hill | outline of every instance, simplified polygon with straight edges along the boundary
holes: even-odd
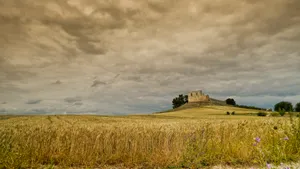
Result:
[[[185,104],[175,109],[167,110],[168,111],[154,113],[155,115],[164,116],[184,117],[197,118],[203,119],[220,118],[235,118],[233,119],[242,118],[257,118],[256,114],[259,112],[267,112],[265,111],[252,109],[248,108],[244,108],[228,105],[223,101],[222,101],[210,98],[210,102],[188,103]],[[231,112],[229,113],[235,112],[235,116],[229,115],[231,116],[227,115],[227,112]]]
[[[210,98],[210,101],[206,102],[199,102],[187,103],[177,108],[168,110],[167,111],[157,112],[153,114],[161,113],[164,113],[178,111],[188,109],[195,108],[199,108],[205,106],[228,106],[225,101],[223,101],[216,99]]]
[[[201,107],[206,106],[228,106],[225,101],[223,101],[211,98],[209,102],[205,102],[191,103],[187,103],[174,110],[179,110],[193,108]]]
[[[256,116],[257,110],[242,108],[240,108],[232,106],[228,106],[210,105],[205,105],[198,107],[193,107],[193,105],[184,105],[181,109],[171,110],[164,112],[157,113],[154,115],[163,116],[186,117],[203,119],[220,118],[218,119],[229,118],[258,118],[258,116]],[[229,113],[235,112],[235,115],[227,115],[227,112],[231,112]],[[192,106],[189,109],[188,106]]]

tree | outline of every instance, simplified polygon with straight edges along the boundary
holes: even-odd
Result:
[[[275,103],[274,110],[275,111],[280,111],[281,110],[282,111],[283,110],[292,112],[290,111],[293,111],[293,107],[292,103],[284,101],[282,101],[280,102],[276,104]]]
[[[234,99],[230,98],[226,99],[226,104],[231,105],[236,105],[236,103]]]
[[[184,103],[188,103],[188,95],[185,95],[184,98]]]
[[[295,105],[295,110],[296,112],[300,112],[300,102]]]
[[[175,98],[174,98],[172,102],[173,106],[173,109],[177,108],[185,104],[186,103],[188,103],[188,97],[186,94],[185,96],[181,94],[177,97]]]

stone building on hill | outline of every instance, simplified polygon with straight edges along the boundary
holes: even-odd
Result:
[[[191,103],[196,103],[205,102],[209,102],[210,100],[210,99],[209,95],[205,95],[202,91],[203,90],[198,90],[200,91],[193,91],[188,94],[188,102]]]

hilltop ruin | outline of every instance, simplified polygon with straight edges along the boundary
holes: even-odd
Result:
[[[210,99],[209,95],[205,95],[202,91],[203,90],[198,90],[200,91],[193,91],[188,94],[188,102],[191,103],[196,103],[205,102],[209,102],[210,100]]]

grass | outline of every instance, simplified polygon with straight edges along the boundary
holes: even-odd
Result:
[[[201,119],[227,119],[225,120],[232,119],[257,119],[257,117],[254,117],[256,116],[258,111],[251,109],[240,108],[236,107],[228,106],[202,106],[204,107],[200,107],[187,109],[176,111],[169,112],[156,114],[156,115],[161,116],[166,116],[183,117],[187,117]],[[235,112],[237,113],[233,116],[225,116],[227,111],[231,112]],[[266,112],[264,111],[263,111],[261,112]]]
[[[300,118],[248,116],[256,111],[234,107],[208,106],[207,107],[182,110],[181,111],[149,115],[122,116],[118,117],[88,116],[1,116],[0,121],[0,168],[32,168],[50,166],[59,166],[63,168],[78,167],[94,167],[115,166],[145,168],[197,168],[218,165],[243,166],[263,166],[267,163],[278,164],[282,162],[298,162],[300,158]],[[226,115],[227,111],[235,111],[236,115]],[[260,142],[256,142],[255,138],[259,138]]]

